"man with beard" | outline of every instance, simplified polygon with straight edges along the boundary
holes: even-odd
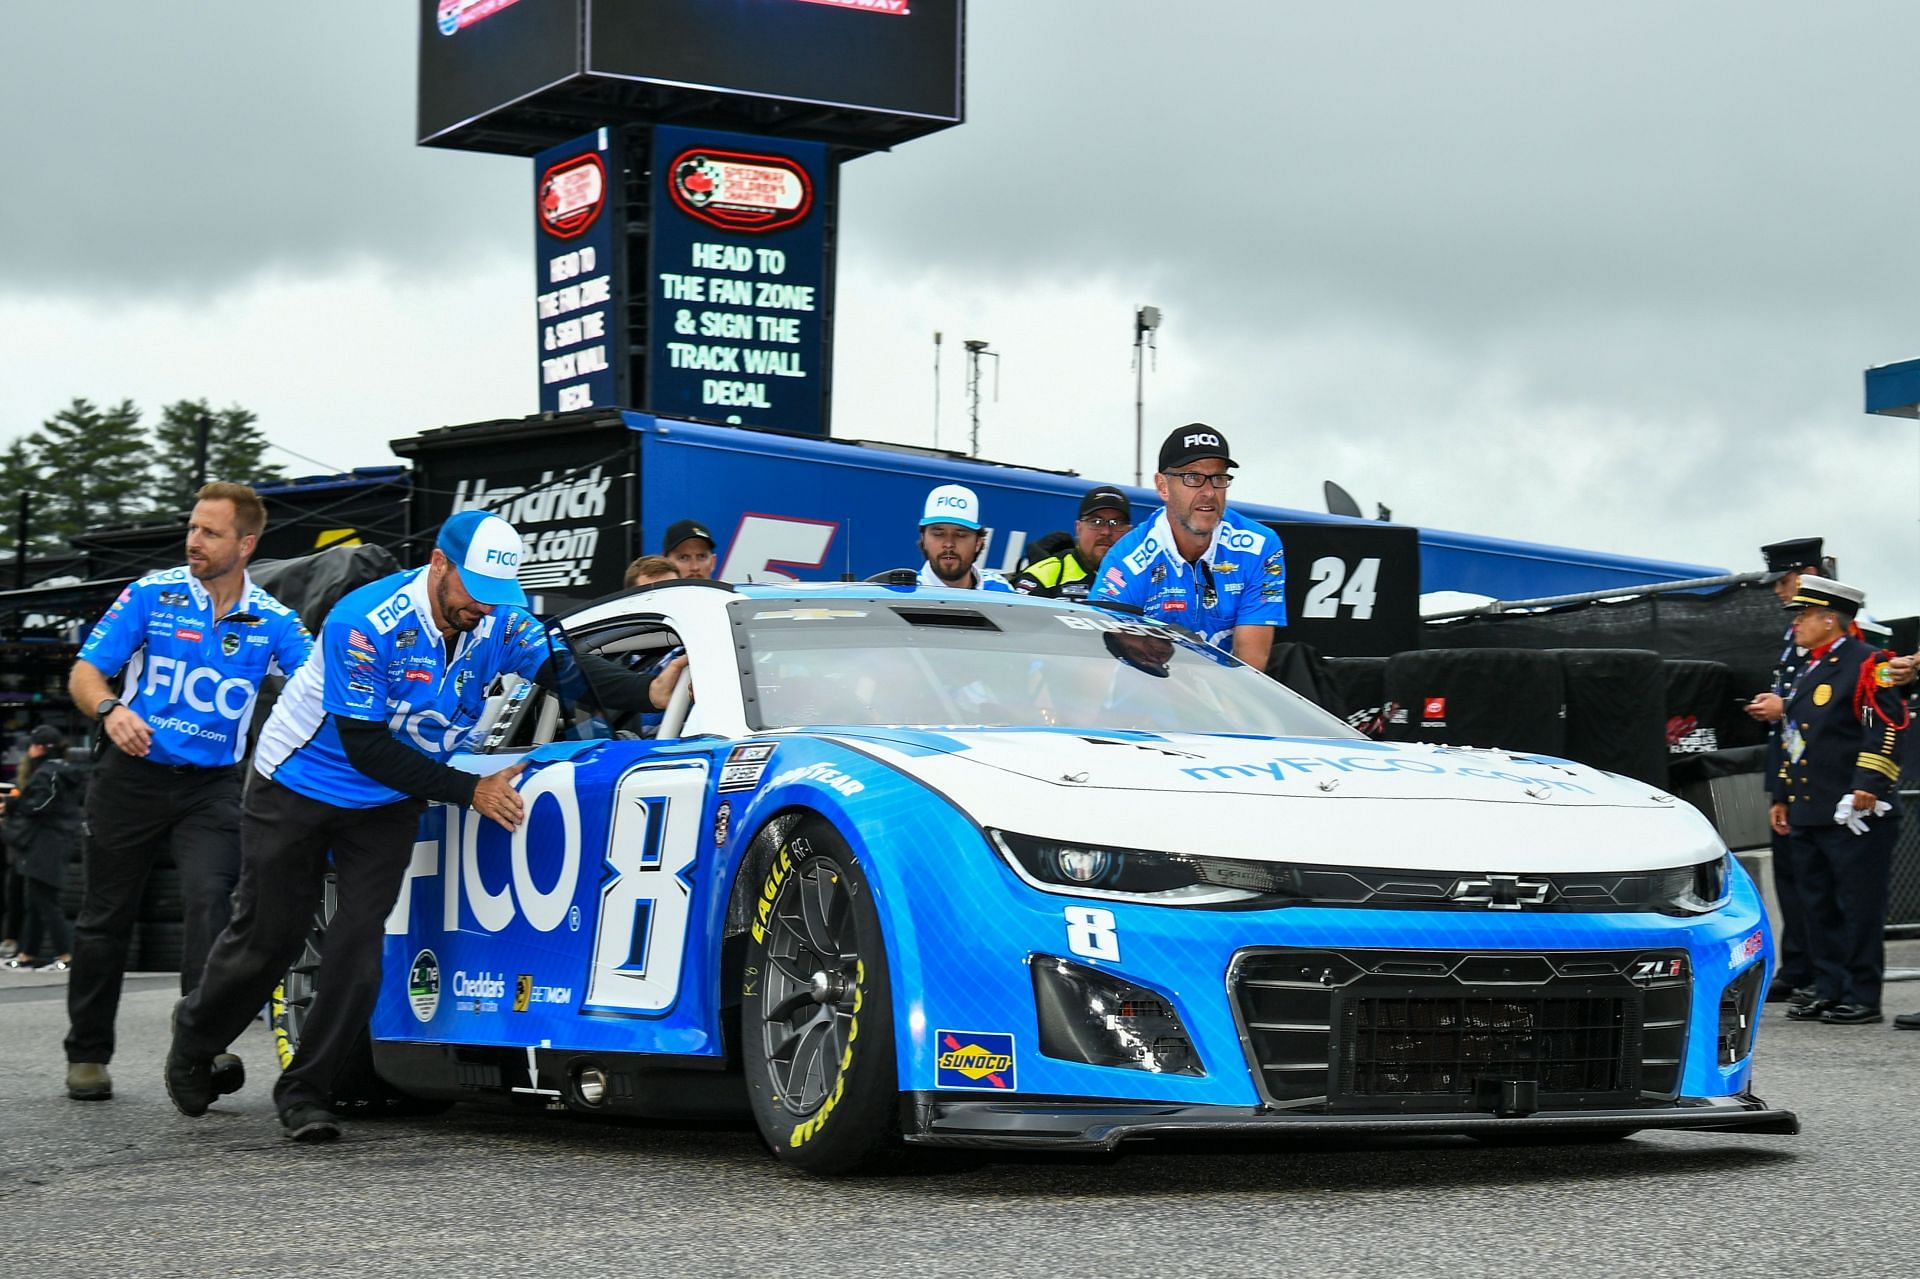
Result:
[[[919,585],[1002,592],[1013,592],[1013,587],[998,571],[976,569],[975,562],[985,548],[985,534],[979,521],[979,500],[972,490],[956,483],[931,489],[923,509],[919,539],[925,562],[918,576]]]
[[[378,992],[382,930],[407,868],[419,818],[429,800],[469,806],[511,831],[525,811],[513,783],[524,764],[479,777],[445,763],[478,719],[495,676],[514,673],[551,686],[581,673],[530,612],[517,578],[522,542],[509,523],[484,511],[465,511],[443,524],[428,566],[391,575],[347,594],[327,616],[314,657],[287,686],[263,729],[242,819],[242,865],[232,925],[214,943],[200,987],[177,1005],[164,1080],[176,1109],[198,1117],[225,1088],[211,1070],[213,1061],[250,1023],[305,943],[331,857],[338,906],[325,934],[315,987],[295,1055],[273,1090],[285,1135],[301,1141],[332,1140],[340,1121],[326,1108],[336,1081],[359,1047]],[[593,681],[611,710],[665,703],[665,687],[596,661]]]
[[[213,940],[227,924],[239,865],[240,761],[260,681],[273,672],[294,673],[306,662],[313,642],[294,613],[252,582],[245,567],[267,522],[264,503],[245,485],[215,482],[199,490],[186,535],[187,564],[145,576],[124,589],[82,645],[67,685],[75,705],[101,722],[102,751],[87,803],[88,837],[83,845],[84,884],[68,993],[70,1028],[65,1041],[68,1095],[77,1100],[109,1099],[115,1023],[131,938],[149,871],[163,849],[170,849],[180,874],[183,903],[182,992],[192,991]],[[239,1058],[224,1054],[214,1077],[223,1092],[239,1087],[244,1075]],[[118,693],[107,681],[125,670]]]
[[[1101,486],[1087,492],[1081,500],[1073,545],[1062,553],[1036,561],[1025,568],[1013,580],[1014,589],[1023,594],[1085,602],[1094,576],[1109,546],[1132,529],[1131,504],[1126,495],[1113,486]]]
[[[1234,462],[1223,434],[1205,424],[1195,423],[1174,430],[1161,445],[1154,485],[1165,506],[1148,524],[1136,527],[1107,551],[1088,601],[1130,604],[1146,615],[1184,627],[1257,669],[1265,670],[1276,628],[1286,625],[1284,554],[1277,534],[1228,510],[1225,496]]]

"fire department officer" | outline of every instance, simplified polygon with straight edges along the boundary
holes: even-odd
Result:
[[[187,531],[187,564],[145,576],[126,588],[91,631],[71,671],[68,688],[76,706],[100,720],[105,742],[86,807],[90,836],[83,844],[84,884],[68,997],[70,1028],[65,1041],[68,1095],[80,1101],[110,1098],[114,1029],[131,938],[147,876],[161,850],[170,848],[180,874],[183,897],[182,992],[194,989],[212,941],[227,924],[239,863],[240,761],[260,681],[270,673],[299,671],[311,652],[312,640],[293,612],[253,583],[245,568],[267,520],[263,501],[245,485],[216,482],[200,489]],[[244,1072],[238,1058],[223,1053],[215,1078],[223,1092],[240,1086]],[[118,693],[107,682],[125,670]]]
[[[1228,510],[1225,495],[1235,463],[1224,435],[1206,424],[1194,423],[1174,430],[1161,445],[1154,485],[1165,506],[1148,524],[1136,527],[1107,551],[1089,599],[1134,605],[1146,614],[1190,629],[1255,668],[1265,670],[1276,628],[1286,625],[1284,553],[1277,534]]]
[[[1814,999],[1788,1008],[1790,1018],[1844,1025],[1879,1023],[1891,857],[1899,826],[1896,743],[1908,720],[1903,698],[1874,680],[1877,650],[1848,634],[1848,625],[1865,604],[1862,591],[1828,578],[1805,573],[1786,607],[1794,612],[1795,639],[1806,652],[1803,666],[1785,697],[1778,771],[1769,779],[1771,829],[1787,837],[1798,859],[1816,991]]]
[[[1771,873],[1780,911],[1778,935],[1778,965],[1766,996],[1769,1001],[1809,1002],[1813,999],[1814,970],[1806,939],[1806,911],[1802,901],[1796,851],[1786,836],[1776,833],[1771,837]],[[1784,632],[1770,690],[1753,698],[1746,709],[1749,716],[1768,725],[1765,776],[1775,776],[1781,763],[1780,744],[1784,695],[1792,688],[1806,657],[1795,637],[1795,627],[1790,623]],[[1804,573],[1820,574],[1823,564],[1821,537],[1785,540],[1761,547],[1770,586],[1783,605],[1795,596]]]
[[[164,1075],[169,1097],[182,1113],[198,1117],[224,1089],[211,1072],[213,1059],[247,1027],[304,944],[331,855],[339,904],[325,934],[314,990],[293,1059],[275,1086],[274,1099],[287,1137],[304,1141],[332,1140],[340,1121],[327,1108],[335,1083],[357,1049],[377,997],[383,924],[398,895],[425,800],[467,805],[511,831],[523,818],[523,803],[513,784],[521,764],[480,777],[445,763],[477,721],[494,677],[511,672],[553,687],[581,673],[528,610],[517,576],[522,541],[506,521],[482,511],[465,511],[443,524],[428,566],[391,575],[347,594],[327,616],[314,659],[289,683],[262,731],[242,820],[243,860],[232,925],[214,943],[200,987],[178,1004]],[[672,678],[643,679],[596,659],[591,678],[605,710],[633,710],[664,704]]]
[[[1107,548],[1132,529],[1131,504],[1126,495],[1113,486],[1101,486],[1088,491],[1081,500],[1072,546],[1060,553],[1028,564],[1012,581],[1017,592],[1044,597],[1085,601]]]

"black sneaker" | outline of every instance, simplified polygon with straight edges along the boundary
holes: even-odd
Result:
[[[285,1135],[289,1140],[311,1143],[334,1141],[341,1135],[341,1122],[337,1116],[317,1103],[295,1103],[279,1113]]]
[[[210,1065],[210,1080],[215,1095],[226,1095],[239,1091],[245,1084],[245,1069],[241,1058],[231,1052],[215,1055]]]
[[[163,1077],[167,1094],[177,1110],[188,1117],[198,1117],[205,1114],[218,1092],[213,1083],[211,1058],[190,1056],[180,1050],[177,1039],[177,1018],[180,1004],[185,1002],[184,998],[176,1003],[169,1022],[175,1036],[165,1060]]]

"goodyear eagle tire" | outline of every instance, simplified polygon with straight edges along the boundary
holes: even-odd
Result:
[[[278,1066],[283,1071],[290,1065],[298,1047],[302,1025],[313,998],[322,942],[337,907],[335,879],[330,872],[325,880],[322,898],[303,950],[270,996],[269,1009]],[[360,1118],[392,1117],[438,1113],[451,1103],[426,1101],[406,1096],[381,1079],[374,1068],[370,1035],[363,1034],[353,1059],[335,1082],[329,1108],[342,1115]]]
[[[761,1133],[780,1161],[812,1173],[835,1174],[869,1169],[886,1160],[898,1143],[898,1098],[889,982],[882,930],[866,878],[838,834],[820,823],[802,823],[772,855],[752,900],[742,978],[741,1026],[742,1058],[754,1116]]]

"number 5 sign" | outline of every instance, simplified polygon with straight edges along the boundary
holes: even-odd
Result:
[[[1384,656],[1419,647],[1419,542],[1416,528],[1364,523],[1276,522],[1269,524],[1281,537],[1287,561],[1288,625],[1278,639],[1310,644],[1325,656]]]

